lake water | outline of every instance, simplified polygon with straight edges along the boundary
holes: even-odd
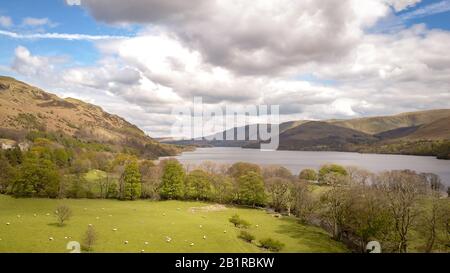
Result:
[[[216,147],[214,148],[199,148],[192,152],[185,152],[175,158],[184,164],[196,165],[206,161],[231,164],[240,161],[249,162],[264,165],[278,165],[283,166],[291,170],[294,174],[298,174],[301,169],[308,168],[312,168],[317,169],[321,166],[328,163],[333,163],[348,166],[355,166],[366,169],[373,172],[377,172],[389,170],[400,170],[407,169],[414,170],[418,172],[427,172],[434,173],[440,176],[444,184],[450,186],[450,160],[439,160],[433,157],[416,156],[396,155],[365,154],[341,152],[321,152],[299,151],[261,151],[257,149],[228,148]]]

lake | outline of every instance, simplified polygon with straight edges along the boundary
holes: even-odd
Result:
[[[321,166],[328,163],[333,163],[348,166],[355,166],[366,169],[373,172],[377,172],[389,170],[398,170],[409,169],[418,172],[425,172],[434,173],[440,176],[445,185],[450,186],[450,160],[439,160],[434,157],[399,155],[367,154],[340,152],[324,152],[302,151],[261,151],[257,149],[229,148],[215,147],[213,148],[199,148],[192,152],[185,152],[180,155],[175,157],[184,164],[196,165],[206,161],[231,164],[240,161],[249,162],[264,165],[278,165],[283,166],[291,170],[294,174],[298,174],[301,169],[308,168],[312,168],[317,169]]]

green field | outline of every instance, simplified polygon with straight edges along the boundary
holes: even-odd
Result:
[[[239,230],[228,222],[229,217],[236,213],[253,225],[248,230],[255,235],[258,240],[269,236],[286,244],[282,252],[345,252],[346,248],[341,244],[330,239],[328,234],[318,228],[302,225],[292,218],[276,218],[262,210],[229,207],[218,210],[205,210],[211,204],[196,202],[166,201],[156,202],[146,201],[89,200],[83,199],[63,200],[41,199],[16,199],[9,196],[0,195],[0,252],[68,252],[65,245],[70,241],[80,241],[89,224],[93,225],[98,234],[98,240],[94,247],[93,252],[139,252],[143,250],[147,253],[188,252],[263,252],[256,245],[247,243],[237,237]],[[73,212],[73,216],[64,227],[59,227],[53,212],[60,203],[70,206]],[[166,235],[173,239],[170,243],[166,242]]]

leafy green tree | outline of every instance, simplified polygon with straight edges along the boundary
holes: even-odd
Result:
[[[238,214],[234,214],[233,216],[229,218],[229,222],[233,224],[235,227],[242,228],[248,228],[250,227],[250,223],[243,219],[242,220]]]
[[[213,186],[214,196],[214,200],[219,203],[231,203],[235,198],[236,193],[236,189],[234,184],[232,178],[226,175],[218,174],[211,174],[210,173]]]
[[[316,171],[313,169],[304,169],[300,172],[299,176],[299,179],[303,180],[312,181],[316,181],[318,180],[318,176]]]
[[[32,154],[25,158],[24,162],[19,168],[18,174],[12,185],[12,192],[15,196],[24,197],[49,197],[54,198],[58,196],[60,181],[60,175],[55,164],[51,160],[40,158]]]
[[[277,177],[266,180],[266,188],[269,194],[270,200],[270,205],[274,210],[279,212],[288,211],[289,214],[290,212],[292,200],[291,183],[289,180]]]
[[[209,175],[205,172],[201,170],[194,170],[186,176],[185,183],[185,196],[187,199],[204,200],[210,200],[212,192],[212,187]]]
[[[185,172],[182,166],[178,161],[174,160],[170,160],[164,163],[163,173],[161,186],[159,191],[161,198],[166,199],[182,199],[184,190],[183,188],[184,186]]]
[[[264,184],[262,176],[258,173],[251,171],[244,175],[240,176],[237,180],[238,190],[238,202],[245,205],[257,206],[258,205],[266,205],[266,196]]]
[[[7,158],[9,162],[12,166],[16,166],[22,164],[23,158],[23,154],[21,150],[18,146],[16,146],[12,149],[8,149],[4,151],[6,159]]]
[[[121,194],[122,199],[131,200],[135,200],[139,198],[141,194],[141,176],[138,164],[136,160],[132,160],[126,164],[124,171],[121,178],[123,185],[123,191]]]
[[[256,164],[249,163],[243,162],[238,162],[234,164],[229,168],[228,172],[230,176],[236,179],[251,172],[258,173],[256,174],[261,174],[261,168]]]
[[[335,164],[331,164],[329,165],[325,165],[320,168],[319,172],[318,179],[320,183],[325,183],[325,179],[327,175],[334,174],[338,175],[347,176],[348,174],[347,170],[342,166]]]
[[[7,193],[10,184],[12,179],[15,177],[15,168],[11,166],[11,165],[5,155],[0,150],[0,193]]]

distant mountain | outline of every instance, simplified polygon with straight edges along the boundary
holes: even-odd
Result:
[[[71,98],[64,99],[9,77],[0,77],[0,138],[9,139],[16,139],[24,138],[28,132],[32,131],[57,133],[62,134],[86,141],[96,142],[127,147],[133,147],[144,150],[151,157],[173,154],[173,147],[161,144],[149,137],[140,129],[119,116],[107,113],[98,106]]]
[[[293,121],[280,124],[279,150],[322,150],[355,151],[385,153],[399,153],[429,155],[434,155],[438,153],[442,144],[450,141],[450,109],[440,109],[425,111],[404,113],[391,116],[370,117],[345,120],[305,121]],[[224,141],[217,140],[209,141],[204,139],[175,141],[171,143],[184,144],[192,144],[204,146],[227,146],[251,148],[256,148],[260,147],[260,141],[251,141],[256,138],[249,132],[249,126],[239,128],[245,128],[246,140],[234,141],[230,140]],[[224,135],[228,132],[236,132],[237,128],[233,128],[215,135],[216,136]]]
[[[418,126],[430,123],[441,119],[450,117],[450,109],[436,109],[438,110],[433,110],[413,112],[403,113],[390,116],[384,116],[360,118],[347,120],[334,120],[328,122],[335,125],[352,129],[369,134],[377,134],[391,130],[408,127]]]

